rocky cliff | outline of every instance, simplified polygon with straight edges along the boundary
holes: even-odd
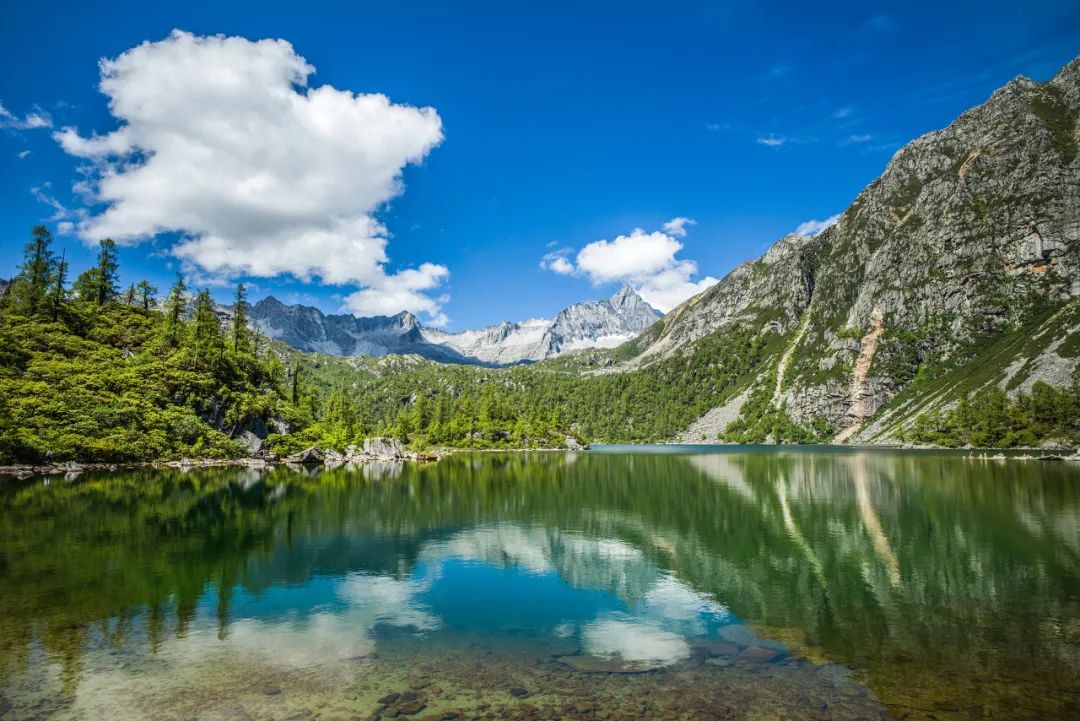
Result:
[[[621,351],[621,369],[637,368],[692,348],[696,340],[729,327],[747,327],[770,338],[771,359],[732,393],[729,404],[714,411],[716,418],[729,419],[759,387],[768,386],[769,401],[799,422],[822,421],[835,430],[839,440],[886,440],[917,412],[949,406],[963,393],[991,382],[1013,392],[1041,378],[1058,386],[1068,382],[1078,363],[1072,339],[1080,332],[1080,315],[1073,300],[1080,295],[1080,132],[1080,62],[1077,58],[1046,84],[1019,76],[944,129],[917,138],[895,154],[880,177],[859,193],[839,222],[815,237],[786,236],[759,259],[744,263],[715,286],[682,304]],[[697,424],[688,436],[716,436],[723,428]]]

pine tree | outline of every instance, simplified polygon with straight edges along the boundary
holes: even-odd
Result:
[[[52,282],[55,269],[55,259],[51,251],[52,234],[44,225],[32,228],[32,241],[24,247],[24,261],[16,280],[19,286],[21,306],[26,315],[35,315],[43,308]]]
[[[176,281],[172,287],[166,303],[166,315],[165,336],[168,341],[174,345],[179,343],[182,327],[182,321],[186,308],[186,287],[182,276],[178,272]]]
[[[155,300],[155,296],[159,289],[145,280],[141,280],[136,287],[139,294],[139,299],[143,309],[148,311]]]
[[[220,347],[221,341],[220,327],[209,291],[203,290],[198,293],[195,304],[195,319],[194,327],[195,357],[197,361],[208,359],[212,348]]]
[[[244,283],[239,283],[236,288],[233,312],[233,350],[234,354],[239,354],[242,348],[246,349],[248,344],[247,330],[248,306],[246,298],[246,289]]]
[[[127,291],[125,295],[125,304],[129,306],[134,306],[136,299],[136,287],[134,283],[132,283]]]
[[[51,301],[51,318],[54,322],[58,319],[60,311],[66,298],[66,291],[65,287],[67,272],[66,249],[65,249],[60,260],[57,265],[53,281],[53,287]]]
[[[95,302],[99,305],[103,305],[114,300],[118,294],[117,284],[118,278],[118,266],[115,241],[107,237],[100,242],[100,248],[98,256],[97,273],[96,279],[97,283]]]

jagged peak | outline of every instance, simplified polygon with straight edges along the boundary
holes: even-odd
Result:
[[[639,294],[628,284],[623,284],[617,292],[611,296],[610,301],[617,303],[621,303],[631,299],[635,299],[641,301],[643,300]]]
[[[274,296],[272,295],[268,295],[255,303],[255,306],[280,306],[284,308],[285,304]]]

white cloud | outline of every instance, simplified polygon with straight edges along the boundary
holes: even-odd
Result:
[[[544,255],[540,262],[540,268],[563,275],[570,275],[574,273],[575,269],[573,263],[567,256],[570,251],[565,249],[558,251],[550,252]]]
[[[44,129],[52,127],[52,120],[49,114],[37,108],[20,118],[8,110],[0,103],[0,128],[5,128],[15,130]]]
[[[240,37],[203,37],[176,31],[160,42],[146,42],[100,64],[101,88],[120,127],[107,134],[83,136],[71,127],[53,134],[66,152],[92,162],[92,182],[82,188],[106,208],[78,223],[79,234],[89,242],[107,236],[130,245],[169,231],[181,237],[171,250],[190,269],[221,277],[293,275],[301,279],[358,286],[345,305],[355,312],[411,310],[439,319],[443,299],[427,295],[448,277],[447,268],[429,263],[393,274],[387,273],[389,232],[373,215],[403,189],[401,172],[407,164],[418,164],[443,138],[441,120],[434,109],[395,104],[386,97],[306,84],[314,69],[284,40],[251,41]]]
[[[648,232],[636,227],[627,235],[620,235],[611,241],[601,240],[589,244],[580,250],[577,256],[577,268],[597,283],[609,282],[634,277],[646,277],[664,270],[675,263],[674,255],[682,248],[682,244],[672,236],[661,231]]]
[[[694,261],[675,257],[684,246],[676,237],[684,237],[687,233],[686,227],[696,224],[691,218],[677,217],[663,224],[662,230],[647,232],[640,228],[633,229],[629,234],[617,236],[614,240],[600,240],[588,244],[579,250],[573,263],[569,258],[569,249],[550,253],[541,260],[541,267],[562,274],[579,274],[587,276],[594,284],[617,282],[630,284],[651,305],[664,312],[713,285],[718,280],[708,276],[697,281],[691,280],[699,271]]]
[[[833,118],[838,120],[846,118],[851,115],[853,109],[849,106],[845,107],[842,107],[836,110],[832,115]]]
[[[662,225],[662,230],[668,234],[675,237],[685,237],[687,234],[686,225],[692,226],[696,225],[696,221],[690,218],[680,216],[672,219],[666,222]]]
[[[424,263],[419,268],[402,270],[392,275],[385,275],[370,282],[368,286],[354,292],[344,298],[344,308],[357,316],[392,315],[404,309],[416,313],[427,314],[426,324],[437,327],[445,326],[449,320],[441,311],[441,306],[449,299],[445,295],[434,298],[424,293],[439,287],[449,276],[449,270],[440,264]]]
[[[813,219],[802,223],[795,229],[796,235],[813,237],[818,235],[826,229],[838,223],[843,217],[843,212],[822,220]]]
[[[771,134],[766,136],[760,136],[755,139],[757,143],[765,146],[777,148],[782,147],[787,142],[787,138],[783,136],[778,136]]]
[[[845,140],[840,143],[841,145],[858,144],[867,143],[873,139],[873,135],[869,134],[853,134],[848,136]]]
[[[17,158],[21,160],[22,159],[24,159],[30,155],[32,151],[28,150],[24,150],[17,153]]]

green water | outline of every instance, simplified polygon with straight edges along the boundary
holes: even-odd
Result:
[[[206,469],[95,473],[0,481],[0,717],[7,719],[365,719],[369,717],[523,719],[1080,719],[1080,464],[971,460],[958,453],[684,448],[649,452],[609,449],[581,454],[461,454],[430,465],[375,464],[331,469]]]

